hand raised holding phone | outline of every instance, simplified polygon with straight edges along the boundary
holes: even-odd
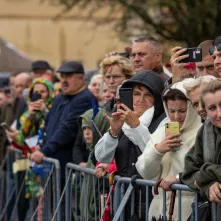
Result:
[[[110,118],[106,113],[104,116],[109,122],[111,128],[110,131],[111,135],[116,136],[120,133],[122,127],[124,122],[120,119],[120,114],[118,111],[111,114],[113,115]]]
[[[180,135],[169,135],[165,137],[160,143],[155,145],[156,150],[160,153],[165,153],[171,151],[175,152],[174,147],[178,147],[182,145],[182,140],[180,139]]]
[[[41,98],[40,100],[33,102],[29,102],[28,106],[29,114],[36,114],[37,112],[41,112],[45,110],[46,106],[43,100]]]
[[[133,95],[132,88],[120,88],[119,92],[120,98],[120,104],[118,104],[118,112],[121,112],[120,119],[126,123],[132,128],[136,128],[140,123],[139,118],[135,112],[133,110]]]
[[[184,53],[188,50],[185,48],[183,48],[179,46],[175,47],[171,50],[171,58],[170,60],[172,68],[174,66],[178,66],[178,67],[182,66],[180,64],[182,60],[188,58],[189,56],[189,54],[182,54]]]
[[[29,102],[28,106],[29,114],[36,114],[37,112],[41,112],[45,110],[46,106],[44,101],[43,100],[41,96],[41,94],[37,93],[33,93],[31,97],[31,102]]]
[[[177,122],[168,122],[170,123],[166,123],[165,128],[165,138],[160,143],[155,145],[156,149],[161,153],[165,153],[169,151],[178,151],[180,146],[182,145],[182,141],[180,138],[180,132],[179,123]]]
[[[140,123],[138,115],[124,104],[120,104],[119,107],[121,107],[117,111],[121,113],[120,118],[123,121],[127,124],[132,128],[134,128],[138,127]]]

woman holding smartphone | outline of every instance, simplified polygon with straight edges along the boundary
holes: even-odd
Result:
[[[29,90],[28,105],[28,109],[24,112],[20,118],[20,120],[21,126],[19,131],[11,131],[7,130],[7,135],[15,142],[22,145],[26,145],[25,140],[25,139],[33,136],[38,135],[38,130],[44,128],[44,121],[47,114],[52,105],[52,104],[54,97],[54,89],[53,85],[49,80],[42,78],[39,78],[35,79],[31,86]]]
[[[197,132],[201,125],[201,120],[192,106],[186,94],[186,92],[183,86],[185,80],[175,84],[165,92],[163,98],[165,111],[170,122],[178,122],[180,129],[180,135],[166,135],[166,124],[162,127],[157,129],[152,135],[150,140],[147,143],[142,155],[138,159],[136,166],[137,170],[144,179],[152,180],[156,180],[163,178],[160,184],[161,187],[166,190],[170,190],[170,185],[173,183],[179,183],[179,178],[177,175],[184,170],[184,159],[185,155],[194,144],[195,142]],[[155,196],[151,204],[150,208],[149,217],[163,215],[163,201],[162,192],[157,196]],[[191,213],[191,204],[193,201],[193,194],[189,193],[183,193],[182,202],[182,220],[187,220]],[[170,198],[170,194],[167,194],[167,207],[169,204]],[[177,220],[177,209],[175,209],[174,215],[174,219]],[[174,207],[177,208],[177,202]]]
[[[158,75],[158,74],[152,71],[140,71],[130,79],[124,82],[121,88],[132,88],[131,100],[133,100],[133,111],[124,104],[118,104],[117,111],[113,113],[111,117],[105,115],[110,124],[110,130],[100,139],[95,147],[95,155],[97,160],[102,163],[111,163],[114,158],[115,158],[118,174],[125,177],[131,177],[138,174],[135,165],[139,156],[143,151],[147,142],[150,138],[151,134],[158,128],[162,126],[167,121],[163,106],[161,95],[164,89],[164,84],[162,80]],[[145,190],[142,196],[142,200],[141,219],[144,220],[145,214]],[[139,192],[136,190],[135,209],[135,213],[138,214],[139,200]],[[127,206],[125,214],[130,215],[130,207]],[[126,216],[125,220],[129,220],[131,218]]]

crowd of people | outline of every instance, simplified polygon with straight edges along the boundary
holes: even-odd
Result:
[[[137,176],[141,178],[156,181],[161,179],[159,186],[170,192],[172,184],[181,183],[199,191],[201,200],[206,200],[217,203],[217,221],[221,215],[221,168],[220,164],[221,138],[221,75],[221,37],[200,43],[198,47],[202,49],[202,61],[194,63],[182,63],[183,59],[188,58],[188,54],[182,54],[188,49],[175,46],[171,51],[171,60],[165,65],[171,73],[171,77],[165,73],[162,60],[163,53],[161,43],[152,36],[140,36],[133,40],[131,47],[126,53],[111,52],[105,56],[100,65],[100,69],[90,80],[89,85],[84,84],[85,72],[83,65],[75,60],[63,63],[55,74],[48,62],[40,60],[33,62],[31,72],[11,74],[8,86],[0,90],[0,117],[1,125],[7,125],[0,128],[0,164],[6,152],[6,147],[17,148],[23,151],[24,156],[37,164],[41,164],[44,156],[58,159],[61,166],[61,187],[65,185],[65,167],[68,162],[95,169],[95,176],[101,177],[110,172],[117,170],[119,176],[130,177]],[[163,215],[162,203],[163,199],[162,191],[158,196],[153,196],[150,190],[149,195],[149,217]],[[181,219],[186,221],[192,212],[191,205],[195,196],[189,192],[184,192],[182,199],[183,210]],[[144,220],[146,204],[145,188],[140,200],[138,190],[135,191],[135,214],[141,209],[140,220]],[[130,88],[132,91],[131,98],[134,108],[130,108],[120,101],[119,89]],[[179,134],[166,134],[166,128],[170,122],[178,122],[179,128]],[[129,220],[130,212],[126,212],[125,220]],[[176,221],[178,216],[176,208],[174,216]],[[167,194],[167,206],[171,195]],[[141,201],[141,208],[138,207],[139,201]],[[126,206],[126,210],[131,209]]]

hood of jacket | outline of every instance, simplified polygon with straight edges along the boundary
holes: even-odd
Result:
[[[176,89],[180,91],[184,94],[187,99],[187,112],[185,120],[181,128],[180,127],[181,132],[183,130],[185,130],[192,126],[193,123],[194,125],[194,122],[201,122],[201,120],[199,116],[195,110],[194,110],[184,87],[184,85],[188,79],[174,84],[169,88],[174,89]],[[168,110],[167,106],[165,102],[163,102],[164,108],[167,116],[169,120],[170,122],[171,120],[169,116],[168,111]],[[167,94],[170,89],[169,89],[165,91],[164,96]]]
[[[140,84],[147,88],[153,96],[154,98],[154,113],[153,118],[155,118],[161,115],[164,111],[163,103],[161,95],[164,89],[164,83],[162,79],[160,78],[158,74],[153,71],[145,70],[138,72],[130,79],[126,81],[122,84],[122,88],[132,88],[134,85],[139,84]]]
[[[82,115],[78,118],[78,124],[81,132],[83,133],[82,126],[84,124],[85,124],[92,129],[93,133],[93,143],[94,144],[90,145],[90,149],[93,150],[98,141],[101,137],[100,134],[103,136],[107,131],[110,126],[108,121],[104,116],[105,112],[104,109],[100,108],[99,107],[99,111],[96,116],[94,120],[95,125],[96,124],[96,127],[94,126],[92,122],[93,110],[94,109],[91,109],[87,111]],[[98,131],[99,129],[99,133],[96,129],[97,126]]]
[[[193,108],[191,103],[186,93],[186,90],[184,89],[184,85],[186,82],[186,80],[184,80],[184,81],[176,83],[170,88],[175,89],[177,89],[181,91],[187,98],[187,112],[185,120],[181,128],[180,129],[180,133],[182,141],[183,141],[188,148],[190,148],[194,145],[196,137],[196,135],[198,131],[201,126],[202,125],[200,116],[197,113]],[[165,112],[170,122],[171,120],[168,115],[168,110],[166,105],[164,101]],[[164,93],[165,95],[169,90],[169,89]]]

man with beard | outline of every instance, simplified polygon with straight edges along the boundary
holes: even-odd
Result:
[[[84,69],[82,64],[74,61],[70,61],[63,64],[58,70],[61,76],[62,94],[56,97],[48,115],[46,119],[45,127],[46,137],[45,141],[43,145],[40,150],[33,153],[30,160],[40,164],[44,156],[51,157],[59,160],[61,165],[61,171],[62,185],[64,185],[65,177],[65,169],[66,163],[72,161],[72,155],[73,145],[77,136],[79,130],[77,122],[78,117],[86,111],[92,107],[92,100],[95,99],[91,93],[86,87],[84,83]]]

